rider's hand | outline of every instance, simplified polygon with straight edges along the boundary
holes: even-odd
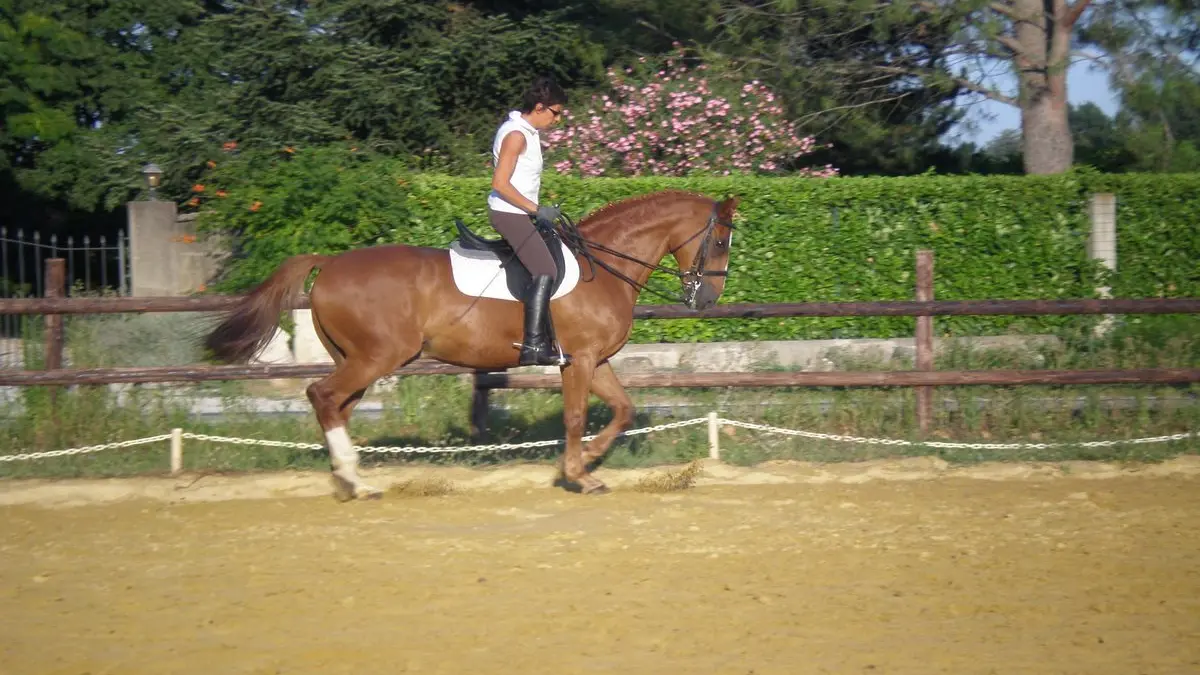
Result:
[[[535,216],[537,219],[553,225],[561,216],[561,210],[555,206],[549,205],[540,205],[537,210]]]

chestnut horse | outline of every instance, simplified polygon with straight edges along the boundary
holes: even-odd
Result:
[[[336,497],[343,500],[380,496],[380,491],[362,482],[357,472],[358,456],[346,428],[354,406],[371,384],[421,355],[458,366],[482,370],[516,368],[522,332],[522,305],[511,298],[474,297],[457,288],[448,249],[384,244],[331,255],[307,254],[289,258],[264,282],[245,295],[206,338],[206,346],[219,360],[242,363],[259,352],[273,335],[282,311],[295,306],[312,271],[320,269],[310,291],[312,318],[317,333],[336,365],[332,374],[310,385],[306,391],[327,442]],[[713,306],[724,290],[737,197],[718,202],[702,195],[670,190],[610,203],[560,233],[575,257],[566,264],[580,264],[577,286],[550,302],[555,336],[572,363],[561,367],[566,446],[561,465],[562,476],[586,494],[608,492],[607,487],[588,470],[633,421],[633,406],[608,361],[627,341],[631,331],[635,301],[656,268],[681,278],[684,302],[693,310]],[[582,443],[589,393],[594,393],[612,409],[613,418],[586,448]],[[679,271],[658,265],[670,253]]]

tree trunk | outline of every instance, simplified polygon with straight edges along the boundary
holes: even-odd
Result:
[[[1028,87],[1034,94],[1028,101],[1022,100],[1022,138],[1025,174],[1053,174],[1062,173],[1070,169],[1073,163],[1073,140],[1068,120],[1068,106],[1065,93],[1065,81],[1059,88],[1064,91],[1061,96],[1053,93],[1055,86]],[[1064,76],[1056,76],[1064,81]]]
[[[1013,61],[1019,84],[1019,102],[1021,110],[1024,169],[1027,174],[1053,174],[1068,171],[1073,163],[1073,142],[1068,121],[1067,72],[1071,34],[1075,21],[1069,17],[1066,0],[1016,0],[1012,5],[1021,19],[1014,21],[1016,47],[1013,51]]]

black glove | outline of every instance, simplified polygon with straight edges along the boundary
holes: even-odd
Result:
[[[540,205],[537,210],[535,216],[537,220],[542,221],[548,225],[554,225],[561,216],[561,210],[555,206],[547,205]]]

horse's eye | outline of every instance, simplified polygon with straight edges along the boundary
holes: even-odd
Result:
[[[716,247],[720,249],[724,249],[728,247],[728,241],[726,240],[718,240],[716,243]]]

